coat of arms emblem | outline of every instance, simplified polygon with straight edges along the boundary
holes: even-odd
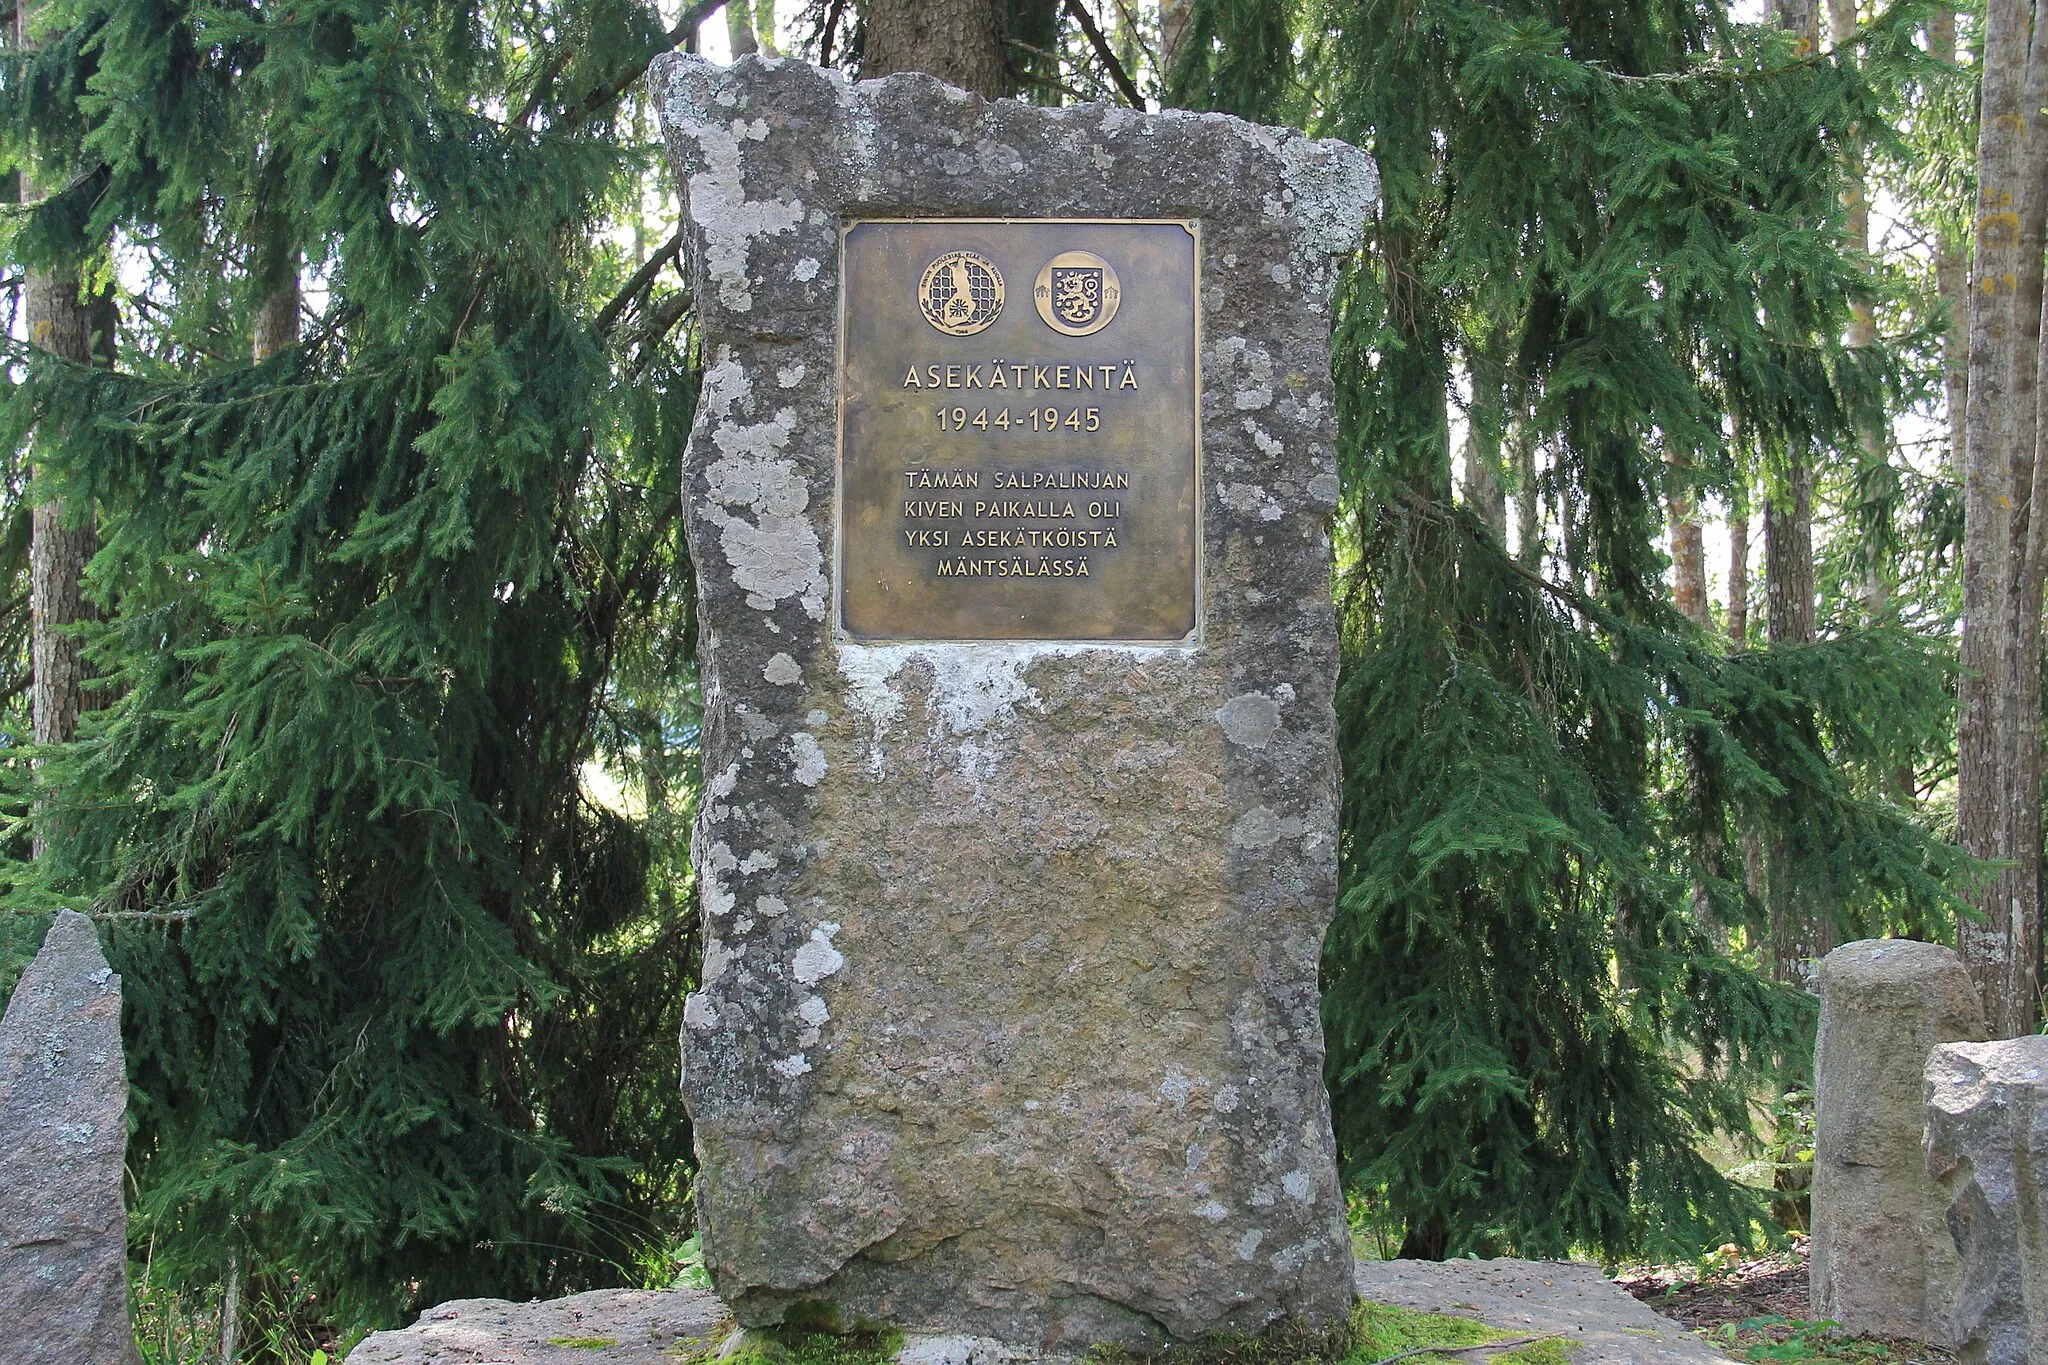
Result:
[[[1100,330],[1112,320],[1120,303],[1120,285],[1115,270],[1101,257],[1085,251],[1066,251],[1057,255],[1041,269],[1035,284],[1034,299],[1041,318],[1056,331],[1072,336],[1087,336]]]

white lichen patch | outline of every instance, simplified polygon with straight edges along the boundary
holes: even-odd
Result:
[[[756,912],[765,918],[774,919],[789,913],[789,907],[781,898],[771,895],[762,895],[756,899]]]
[[[751,852],[737,864],[737,870],[745,875],[750,875],[779,866],[779,856],[770,849],[763,848]]]
[[[707,995],[700,992],[692,992],[685,997],[684,1021],[687,1027],[707,1030],[716,1027],[719,1021],[719,1014]]]
[[[1216,717],[1228,740],[1242,747],[1253,749],[1264,749],[1281,729],[1280,706],[1274,699],[1257,692],[1251,692],[1232,698],[1217,710]]]
[[[807,373],[806,366],[800,362],[785,366],[779,367],[776,372],[777,387],[785,390],[794,388],[802,383]]]
[[[798,425],[794,409],[781,408],[765,421],[748,423],[740,418],[752,398],[751,384],[728,348],[720,348],[720,358],[706,374],[703,390],[711,444],[718,456],[705,467],[706,497],[699,503],[703,516],[719,530],[720,546],[737,586],[746,592],[749,605],[765,612],[787,598],[798,598],[814,619],[821,618],[825,569],[821,541],[807,513],[811,492],[793,462],[782,455]]]
[[[841,970],[845,964],[845,958],[832,943],[832,936],[840,929],[837,924],[828,922],[814,929],[809,939],[799,946],[791,960],[791,974],[797,982],[805,986],[812,986]]]
[[[1242,1235],[1236,1244],[1236,1251],[1239,1259],[1248,1262],[1254,1259],[1264,1236],[1263,1230],[1253,1229]]]
[[[1278,521],[1284,512],[1264,487],[1243,483],[1218,486],[1219,496],[1229,509],[1245,515],[1257,515],[1262,521]]]
[[[778,1060],[772,1064],[773,1069],[786,1078],[794,1079],[813,1070],[804,1053],[799,1052]]]
[[[827,759],[817,739],[807,731],[799,731],[791,736],[785,745],[794,764],[792,775],[797,782],[807,787],[816,787],[828,771]]]
[[[830,1020],[830,1013],[826,1003],[822,997],[816,994],[806,995],[799,1004],[797,1012],[799,1018],[812,1027],[820,1027]]]
[[[1211,1222],[1219,1222],[1228,1218],[1228,1209],[1213,1198],[1193,1208],[1195,1215]]]
[[[1315,1192],[1315,1182],[1307,1172],[1298,1169],[1288,1172],[1282,1179],[1282,1188],[1289,1198],[1301,1203],[1307,1203],[1313,1199]]]
[[[1326,471],[1311,478],[1307,485],[1307,491],[1312,498],[1326,505],[1333,506],[1338,502],[1342,486],[1336,473]]]
[[[764,141],[769,132],[765,120],[723,122],[694,106],[683,92],[688,80],[678,80],[665,110],[664,126],[697,144],[698,154],[688,176],[687,205],[703,237],[705,274],[716,298],[726,309],[742,313],[752,311],[753,301],[748,257],[755,242],[762,237],[790,232],[805,220],[806,206],[792,199],[748,200],[743,186],[741,140]]]
[[[1261,804],[1245,812],[1233,826],[1230,835],[1231,843],[1244,849],[1260,849],[1270,847],[1281,839],[1297,837],[1304,832],[1305,824],[1301,817],[1284,816]]]
[[[782,686],[792,686],[802,682],[802,670],[788,653],[779,652],[772,656],[762,670],[764,679],[773,685]]]

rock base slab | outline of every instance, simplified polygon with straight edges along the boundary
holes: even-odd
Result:
[[[1729,1359],[1679,1325],[1652,1312],[1591,1264],[1500,1259],[1485,1261],[1454,1260],[1440,1263],[1404,1260],[1359,1262],[1355,1278],[1361,1298],[1410,1310],[1468,1318],[1516,1336],[1556,1333],[1562,1337],[1574,1365],[1721,1365]]]
[[[644,1291],[600,1290],[559,1299],[521,1304],[492,1299],[453,1300],[423,1312],[412,1327],[372,1334],[350,1352],[344,1365],[671,1365],[730,1324],[730,1314],[712,1294],[699,1290]]]

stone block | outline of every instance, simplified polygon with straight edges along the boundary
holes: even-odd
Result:
[[[2048,1209],[2044,1209],[2042,1178],[2048,1171],[2048,1036],[2035,1035],[2011,1040],[1943,1045],[1933,1050],[1925,1071],[1927,1168],[1948,1196],[1947,1223],[1961,1258],[1960,1280],[1949,1318],[1950,1337],[1964,1365],[2020,1365],[2048,1359]]]
[[[985,101],[914,73],[856,85],[798,62],[743,58],[729,69],[677,55],[649,73],[685,212],[706,373],[682,472],[699,593],[705,787],[694,847],[707,956],[685,1013],[683,1087],[695,1128],[706,1266],[742,1324],[871,1321],[1060,1350],[1340,1317],[1352,1298],[1351,1261],[1324,1086],[1316,969],[1336,890],[1336,669],[1329,518],[1338,494],[1329,339],[1335,255],[1354,248],[1378,194],[1372,163],[1354,148],[1220,116]],[[839,390],[842,227],[890,219],[982,219],[975,241],[1006,239],[988,223],[1084,219],[1199,223],[1199,290],[1200,432],[1198,630],[1171,644],[1004,638],[939,641],[853,639],[838,609],[837,437],[841,401],[908,402],[894,373],[881,396]],[[1114,324],[1092,334],[1032,308],[1037,257],[1002,264],[1009,300],[992,289],[991,247],[954,251],[941,226],[887,295],[894,326],[939,362],[1015,363],[1027,388],[1055,354],[1112,369],[1116,394],[1058,400],[1099,405],[1113,426],[1131,327],[1170,301],[1125,284]],[[1116,457],[1077,438],[1029,442],[1038,473]],[[936,433],[894,455],[906,469],[952,459]],[[1134,384],[1190,383],[1137,357]],[[1091,288],[1086,261],[1061,287]]]
[[[128,1314],[124,1188],[126,1078],[122,1048],[120,979],[105,962],[91,921],[74,911],[59,913],[34,961],[17,984],[0,1025],[0,1322],[7,1324],[3,1356],[10,1365],[134,1365],[138,1360]]]
[[[1978,993],[1956,953],[1942,946],[1905,940],[1869,940],[1844,945],[1824,957],[1815,975],[1822,1006],[1815,1058],[1816,1145],[1813,1176],[1810,1281],[1814,1317],[1837,1321],[1847,1331],[1946,1343],[1945,1315],[1961,1267],[1944,1219],[1947,1198],[1927,1173],[1923,1150],[1923,1079],[1929,1055],[1939,1043],[1982,1039],[1984,1026]]]

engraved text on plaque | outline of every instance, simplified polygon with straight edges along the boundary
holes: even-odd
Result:
[[[842,234],[838,607],[840,627],[855,640],[1031,639],[1182,643],[1198,629],[1199,520],[1197,295],[1199,228],[1183,221],[999,221],[952,219],[852,221]]]

